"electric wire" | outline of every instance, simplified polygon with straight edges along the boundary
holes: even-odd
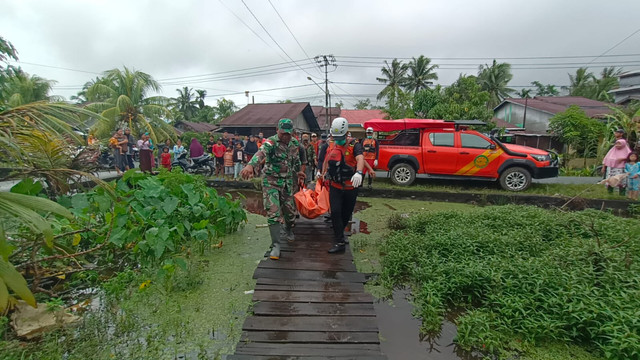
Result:
[[[257,17],[246,3],[244,0],[240,0],[252,16],[260,26],[271,39],[278,47],[293,63],[310,76],[315,77],[317,77],[308,72],[297,64],[282,47],[269,32],[259,20]]]
[[[588,63],[586,64],[588,65],[592,63],[599,58],[604,56],[609,52],[614,49],[618,46],[620,45],[628,39],[640,32],[640,28],[639,28],[623,39],[607,50],[598,56],[593,59]]]
[[[272,0],[268,0],[269,3],[284,25],[305,55],[311,64],[315,65],[311,60],[311,58],[307,53],[303,47],[285,21],[281,15],[271,1]],[[322,75],[321,69],[317,68],[316,68],[320,73]]]

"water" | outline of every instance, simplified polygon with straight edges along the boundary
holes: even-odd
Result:
[[[436,336],[426,337],[420,334],[421,321],[411,315],[413,307],[407,299],[409,295],[409,290],[398,290],[393,293],[393,302],[381,300],[374,303],[380,334],[382,351],[391,360],[471,360],[482,359],[482,356],[463,351],[454,344],[454,339],[457,333],[456,325],[447,319],[443,321],[441,332]]]

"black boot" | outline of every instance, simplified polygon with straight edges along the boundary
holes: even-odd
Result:
[[[335,253],[342,253],[344,252],[346,248],[346,244],[343,242],[339,243],[335,243],[328,251],[328,253],[334,254]]]
[[[607,191],[609,194],[613,194],[613,187],[609,186],[607,186]]]
[[[619,195],[621,196],[625,196],[626,194],[626,188],[619,188]]]

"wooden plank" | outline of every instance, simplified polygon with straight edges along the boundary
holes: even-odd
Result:
[[[265,301],[254,304],[252,309],[254,316],[338,316],[342,315],[347,316],[370,316],[372,317],[376,315],[373,304],[369,303],[365,304],[343,303],[304,303],[282,302],[268,302]]]
[[[378,334],[373,332],[358,333],[350,332],[299,332],[277,331],[244,331],[241,336],[241,342],[246,342],[293,343],[358,343],[379,344],[380,342]]]
[[[255,290],[284,291],[310,291],[333,292],[341,292],[345,293],[358,292],[364,292],[364,288],[363,284],[353,283],[342,283],[315,281],[295,280],[273,279],[257,279]]]
[[[356,268],[352,261],[345,259],[306,259],[296,256],[295,257],[291,256],[288,257],[281,254],[280,260],[276,261],[269,259],[263,260],[259,263],[258,268],[271,269],[283,269],[306,270],[318,270],[322,271],[331,270],[335,271],[356,272]]]
[[[335,331],[358,332],[378,332],[377,322],[375,317],[341,316],[297,316],[293,317],[289,316],[254,316],[246,318],[242,330],[288,331]]]
[[[225,358],[228,360],[387,360],[388,358],[383,355],[370,355],[362,356],[358,355],[342,356],[306,356],[302,357],[298,356],[278,355],[254,355],[239,354],[235,355],[229,355]]]
[[[335,356],[373,356],[381,354],[380,346],[376,344],[287,344],[285,345],[277,343],[273,344],[265,343],[251,343],[238,345],[236,349],[236,354],[261,355],[275,355],[298,356],[322,356],[326,357]]]
[[[365,282],[365,278],[364,274],[355,272],[320,271],[302,270],[275,269],[257,268],[253,276],[254,279],[261,278],[283,279],[304,280],[332,281],[341,282],[350,282],[363,283]]]
[[[373,301],[373,297],[367,293],[349,293],[327,292],[312,292],[290,291],[256,291],[253,295],[253,301],[289,302],[329,303],[370,303]]]

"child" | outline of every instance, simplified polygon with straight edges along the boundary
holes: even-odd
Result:
[[[118,143],[118,138],[117,140],[115,136],[109,139],[109,146],[115,149],[118,149],[121,155],[124,154],[124,153],[121,146]]]
[[[241,142],[237,142],[235,146],[233,159],[234,165],[234,180],[239,180],[240,171],[242,170],[242,165],[244,154],[244,153]]]
[[[224,174],[224,162],[223,158],[226,151],[226,147],[223,145],[223,141],[222,138],[218,138],[216,144],[212,146],[212,151],[215,157],[216,161],[216,176],[220,175],[221,176],[225,175]]]
[[[184,147],[180,139],[178,139],[176,145],[175,144],[173,148],[174,160],[176,160],[177,162],[178,157],[181,153],[185,151]]]
[[[225,173],[225,179],[229,181],[234,174],[233,148],[229,147],[230,148],[227,148],[223,156]]]
[[[640,164],[638,164],[638,153],[633,152],[628,155],[627,160],[624,171],[628,174],[628,185],[627,189],[628,193],[627,195],[629,199],[634,200],[638,200],[639,196],[640,186]]]
[[[163,153],[161,155],[161,164],[162,166],[170,171],[171,169],[171,155],[169,151],[169,147],[167,146],[166,145],[163,149]]]

